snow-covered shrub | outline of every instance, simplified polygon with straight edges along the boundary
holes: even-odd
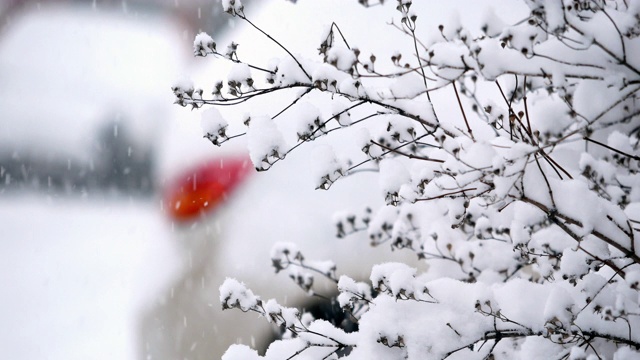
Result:
[[[301,288],[314,297],[314,276],[320,275],[335,283],[340,305],[358,325],[358,331],[348,333],[302,311],[260,299],[236,280],[229,280],[220,288],[223,307],[256,312],[283,329],[284,338],[271,344],[264,359],[326,358],[371,359],[562,359],[631,358],[640,357],[640,242],[635,239],[640,233],[640,1],[523,0],[528,15],[510,25],[488,10],[480,33],[475,33],[453,20],[439,24],[421,23],[421,11],[430,7],[410,0],[386,1],[360,1],[365,7],[379,5],[395,17],[386,31],[396,31],[384,54],[350,46],[349,36],[332,23],[320,41],[318,58],[301,58],[247,18],[239,1],[224,1],[225,11],[247,22],[283,49],[285,56],[266,65],[244,63],[236,51],[236,44],[225,54],[217,52],[212,37],[200,34],[193,45],[196,56],[212,55],[235,63],[227,84],[216,82],[211,99],[190,85],[173,88],[177,104],[195,107],[242,105],[252,98],[273,96],[272,102],[283,102],[278,112],[249,116],[244,133],[227,134],[227,124],[217,112],[204,112],[205,136],[217,145],[247,132],[249,150],[256,169],[266,170],[302,145],[358,128],[358,135],[343,141],[358,142],[359,155],[323,144],[316,153],[319,190],[360,171],[377,172],[381,192],[370,196],[385,199],[386,206],[335,215],[338,237],[367,230],[372,245],[390,244],[391,248],[413,251],[429,268],[422,273],[404,263],[383,263],[371,269],[370,284],[342,275],[332,262],[310,261],[291,243],[280,243],[271,254],[276,273],[284,269]],[[243,345],[234,345],[224,359],[263,358]],[[278,123],[288,112],[295,123],[293,134],[284,134]],[[397,44],[405,42],[410,52],[394,51]]]

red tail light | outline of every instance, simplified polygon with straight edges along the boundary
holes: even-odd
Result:
[[[169,215],[176,220],[189,220],[195,218],[201,214],[214,210],[242,183],[253,170],[253,166],[248,158],[243,157],[239,158],[224,158],[214,159],[183,173],[171,183],[166,194],[168,206],[167,210]]]

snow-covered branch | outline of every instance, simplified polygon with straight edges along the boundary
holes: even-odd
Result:
[[[384,25],[404,47],[400,52],[390,43],[385,54],[367,52],[365,46],[355,47],[346,32],[333,22],[322,35],[317,58],[297,55],[249,19],[238,0],[225,2],[225,10],[244,21],[286,52],[283,57],[268,64],[245,63],[235,47],[220,53],[210,35],[198,34],[193,45],[197,56],[211,55],[234,63],[227,80],[215,82],[211,97],[191,84],[177,84],[173,89],[177,104],[194,108],[244,105],[258,98],[270,98],[277,110],[254,108],[244,122],[246,129],[231,135],[228,122],[215,109],[202,112],[204,135],[216,145],[246,134],[253,165],[265,171],[302,146],[349,132],[360,153],[323,143],[309,160],[317,166],[317,189],[324,189],[359,172],[371,172],[380,184],[379,197],[386,205],[359,213],[347,211],[335,216],[338,237],[366,231],[373,246],[386,245],[412,252],[429,267],[424,273],[402,263],[383,263],[372,268],[369,282],[338,274],[333,262],[309,262],[293,244],[279,244],[270,255],[276,272],[285,270],[302,290],[314,296],[314,275],[320,274],[337,286],[337,302],[360,326],[351,334],[321,320],[309,320],[297,310],[278,305],[274,300],[264,303],[236,281],[229,280],[220,288],[223,307],[257,312],[286,331],[285,339],[272,344],[264,358],[291,358],[408,359],[515,358],[519,356],[572,359],[639,356],[640,342],[640,255],[637,240],[640,221],[640,59],[640,3],[636,1],[559,1],[523,0],[529,15],[510,25],[488,10],[480,32],[453,21],[435,25],[421,21],[423,12],[432,10],[428,4],[403,0],[360,4],[382,6],[396,19]],[[260,358],[258,354],[241,345],[229,349],[226,359]],[[288,121],[294,123],[289,133],[278,125]]]

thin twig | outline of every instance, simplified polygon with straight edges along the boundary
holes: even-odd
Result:
[[[371,144],[372,143],[384,149],[397,154],[407,157],[411,159],[415,159],[434,162],[442,163],[446,162],[444,160],[436,159],[410,154],[404,153],[397,150],[398,149],[391,148],[375,141],[371,140]]]
[[[463,189],[456,191],[451,192],[439,195],[434,197],[417,199],[416,198],[415,202],[422,201],[426,201],[433,200],[437,199],[442,198],[460,193],[464,193],[466,191],[473,191],[478,189],[476,188],[466,188],[468,189]]]
[[[475,142],[475,137],[474,139],[473,133],[470,127],[465,111],[463,106],[454,80],[452,83],[457,100],[464,119],[465,125],[466,123],[467,130],[472,140]]]
[[[281,48],[294,60],[305,75],[308,79],[311,82],[312,78],[307,72],[297,58],[285,47],[279,42],[270,35],[251,22],[248,18],[242,14],[238,14],[238,16],[271,40]]]
[[[635,155],[632,155],[614,148],[609,146],[605,144],[587,137],[583,137],[584,140],[597,144],[619,154],[626,156],[635,160],[640,161],[640,157]]]

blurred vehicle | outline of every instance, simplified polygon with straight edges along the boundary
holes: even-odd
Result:
[[[176,117],[169,88],[181,70],[189,66],[190,44],[182,39],[183,26],[178,18],[157,8],[147,6],[142,10],[130,4],[128,14],[120,7],[92,7],[91,3],[29,5],[24,3],[4,19],[0,38],[0,275],[0,288],[3,294],[0,309],[0,357],[22,359],[133,359],[136,355],[137,343],[136,320],[141,310],[177,270],[180,264],[175,252],[170,225],[161,212],[156,192],[163,180],[159,165],[165,157],[161,145]]]

